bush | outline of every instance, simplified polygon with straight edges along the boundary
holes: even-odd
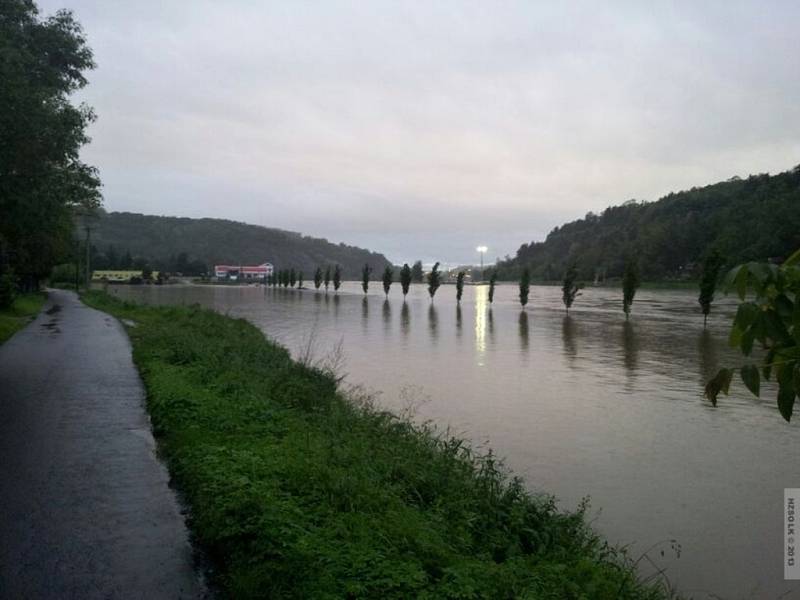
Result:
[[[16,280],[12,272],[6,270],[0,277],[0,309],[9,308],[13,303],[17,295],[17,287]]]

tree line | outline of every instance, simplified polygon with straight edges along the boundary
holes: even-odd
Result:
[[[800,246],[800,165],[789,171],[775,175],[759,174],[742,179],[735,177],[727,181],[668,195],[655,202],[631,201],[607,208],[600,214],[588,213],[585,217],[554,228],[543,242],[522,243],[515,256],[497,262],[500,280],[517,280],[526,266],[534,280],[556,281],[570,264],[577,264],[579,278],[590,281],[623,278],[628,255],[637,255],[641,266],[640,276],[647,280],[696,279],[701,275],[703,259],[716,249],[729,267],[750,261],[779,262]]]

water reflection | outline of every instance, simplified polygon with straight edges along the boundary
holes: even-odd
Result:
[[[489,341],[492,347],[495,347],[495,335],[494,320],[493,311],[490,305],[487,316],[487,326]]]
[[[431,338],[435,341],[438,337],[437,324],[438,326],[438,316],[436,307],[431,303],[428,310],[428,322]]]
[[[382,307],[382,314],[384,326],[384,331],[389,332],[391,328],[391,306],[388,298],[384,300]]]
[[[569,360],[571,365],[573,364],[577,356],[576,333],[576,325],[573,319],[568,315],[562,319],[562,331],[563,351],[565,355]]]
[[[407,336],[410,330],[410,313],[408,305],[404,299],[401,311],[401,329],[404,335]]]
[[[622,338],[624,357],[624,363],[626,370],[626,374],[630,377],[635,376],[638,362],[639,342],[638,336],[631,322],[626,320],[623,324],[623,334]]]
[[[461,339],[463,331],[462,325],[463,323],[463,319],[461,305],[457,303],[456,308],[456,335],[458,339]]]
[[[486,333],[487,291],[485,287],[476,288],[475,301],[475,348],[478,355],[476,360],[481,367],[484,363],[484,357],[486,350]],[[491,321],[491,309],[489,309],[489,318]]]
[[[528,315],[526,311],[522,310],[519,315],[519,328],[520,346],[523,351],[527,351],[529,346],[529,330]]]
[[[716,373],[719,367],[719,363],[715,341],[711,334],[708,330],[703,330],[698,339],[698,349],[699,359],[698,363],[701,379],[703,384],[712,378]]]

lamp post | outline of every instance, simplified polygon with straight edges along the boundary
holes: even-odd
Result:
[[[488,248],[487,246],[478,246],[476,249],[480,256],[481,271],[481,283],[484,279],[484,254],[487,252]]]

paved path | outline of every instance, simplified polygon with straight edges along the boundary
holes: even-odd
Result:
[[[130,343],[117,320],[81,304],[72,292],[52,291],[43,311],[34,322],[0,347],[0,598],[86,599],[103,598],[203,598],[205,589],[194,565],[185,525],[165,468],[157,459],[144,402],[143,387],[132,362]]]

